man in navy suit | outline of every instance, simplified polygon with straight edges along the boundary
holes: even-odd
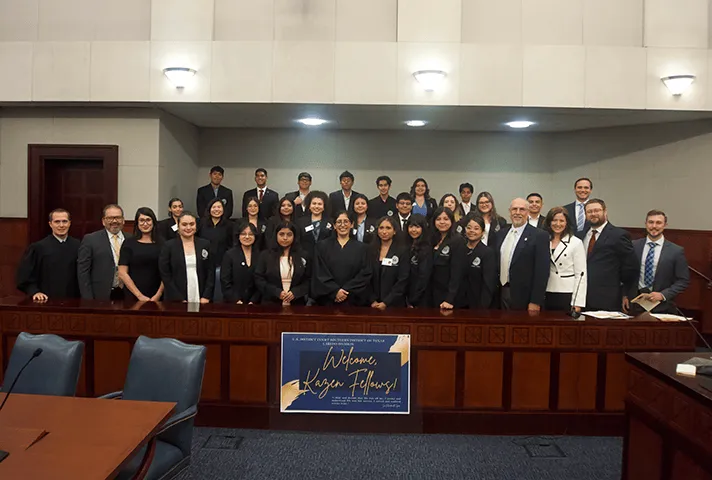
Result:
[[[358,192],[352,190],[355,179],[353,174],[347,170],[341,173],[339,178],[341,186],[341,189],[334,192],[330,193],[329,197],[330,209],[331,214],[334,215],[338,212],[343,210],[349,213],[353,213],[353,203],[352,199]]]
[[[549,237],[547,232],[528,224],[529,204],[524,198],[516,198],[511,202],[509,210],[512,224],[503,229],[497,234],[495,248],[498,255],[501,307],[506,310],[527,310],[531,312],[539,312],[543,304],[549,275]]]
[[[658,313],[676,313],[674,299],[688,287],[690,280],[688,266],[683,247],[667,240],[663,234],[667,224],[667,217],[665,213],[659,210],[650,210],[646,216],[646,237],[634,241],[633,246],[635,257],[639,266],[637,282],[632,283],[628,298],[624,297],[624,307],[628,306],[630,300],[641,294],[645,294],[649,300],[661,303],[651,311]],[[630,307],[634,313],[642,313],[642,308],[635,304]]]
[[[573,224],[572,226],[575,234],[582,234],[588,230],[590,226],[586,217],[585,207],[590,198],[593,188],[593,183],[589,178],[583,177],[576,180],[574,185],[574,189],[576,197],[576,201],[564,206],[566,209]]]
[[[207,205],[214,198],[221,198],[224,208],[224,218],[231,218],[233,211],[233,194],[232,190],[220,184],[224,177],[224,169],[220,166],[213,166],[210,171],[210,178],[211,180],[209,184],[199,188],[197,192],[196,204],[198,217],[202,217],[206,215]]]
[[[259,210],[258,217],[263,220],[267,220],[276,213],[278,202],[279,204],[279,194],[271,190],[267,187],[267,181],[268,177],[266,169],[262,168],[258,168],[255,172],[255,178],[256,188],[246,191],[243,196],[242,203],[242,217],[247,219],[247,205],[250,198],[256,198],[259,204]]]
[[[628,292],[629,287],[637,278],[638,269],[629,232],[612,225],[608,221],[606,204],[602,199],[590,199],[586,204],[586,217],[591,227],[584,233],[577,233],[578,237],[582,239],[587,255],[587,310],[620,311],[623,307],[623,292]]]

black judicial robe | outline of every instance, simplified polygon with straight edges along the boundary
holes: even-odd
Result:
[[[168,240],[176,238],[179,236],[177,227],[177,223],[175,221],[172,216],[168,218],[160,221],[159,220],[157,227],[157,232],[160,239],[164,242]]]
[[[302,250],[308,254],[311,258],[314,258],[315,252],[315,248],[317,243],[334,235],[333,223],[324,214],[322,217],[321,223],[318,234],[317,239],[314,239],[311,215],[306,215],[296,220],[295,224],[300,235],[300,242]]]
[[[405,298],[410,271],[409,252],[408,248],[392,244],[383,260],[379,260],[380,248],[371,250],[371,259],[373,272],[371,284],[370,299],[370,303],[377,302],[383,302],[389,307],[406,307]]]
[[[279,297],[283,290],[280,266],[280,259],[273,251],[264,251],[259,256],[255,269],[255,283],[262,297],[262,304],[276,304],[281,305],[282,301]],[[306,305],[306,298],[309,294],[313,263],[311,259],[303,251],[293,252],[293,271],[290,289],[295,298],[290,305]]]
[[[373,220],[376,221],[382,217],[387,216],[394,216],[398,214],[396,207],[396,199],[390,196],[389,195],[385,203],[379,195],[368,201],[368,205],[367,216]]]
[[[52,234],[43,239],[30,245],[27,249],[18,267],[16,275],[17,289],[31,296],[37,293],[44,293],[50,298],[80,298],[77,274],[77,260],[80,243],[78,239],[68,236],[65,242],[61,242]]]
[[[317,243],[315,250],[315,262],[312,280],[312,297],[321,305],[335,305],[335,298],[339,289],[343,289],[349,292],[347,299],[340,304],[346,305],[365,306],[368,301],[368,289],[372,275],[368,257],[368,246],[352,237],[342,248],[335,235]]]
[[[415,307],[425,307],[429,306],[431,293],[429,287],[433,266],[433,257],[432,248],[428,246],[420,252],[409,250],[410,257],[409,260],[410,267],[409,282],[407,293],[407,299],[408,305]]]
[[[492,304],[497,285],[497,268],[495,251],[480,242],[472,249],[465,247],[465,263],[463,275],[459,291],[457,306],[461,308],[478,309],[490,309]]]
[[[223,258],[220,276],[220,280],[224,299],[228,302],[233,303],[240,301],[246,304],[251,302],[255,304],[259,303],[260,295],[255,285],[254,278],[255,267],[260,253],[253,245],[252,249],[251,264],[247,265],[244,252],[241,245],[232,248],[226,252]]]
[[[465,242],[458,234],[453,232],[449,236],[439,247],[433,251],[433,268],[430,285],[432,294],[431,306],[438,309],[442,302],[447,302],[454,306],[456,304],[456,300],[465,260]]]

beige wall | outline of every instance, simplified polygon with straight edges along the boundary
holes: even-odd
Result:
[[[709,43],[709,0],[151,0],[0,0],[0,101],[66,101],[247,102],[547,106],[607,108],[712,109]],[[443,91],[425,94],[411,76],[413,70],[444,69],[449,73]],[[177,92],[162,75],[163,67],[186,66],[199,70],[193,86]],[[659,80],[661,76],[686,73],[697,75],[697,80],[683,98],[673,98]]]
[[[462,181],[473,182],[476,191],[488,190],[496,197],[500,211],[504,212],[510,199],[536,190],[544,196],[546,207],[573,201],[572,182],[580,176],[589,176],[594,182],[594,193],[608,201],[611,222],[627,226],[642,225],[645,214],[651,207],[667,210],[672,228],[712,229],[712,217],[699,215],[697,205],[707,189],[712,170],[709,154],[712,149],[712,122],[706,121],[552,134],[343,131],[205,129],[200,134],[200,169],[196,186],[206,183],[210,166],[219,164],[226,168],[225,184],[234,190],[238,199],[246,189],[254,187],[253,176],[255,167],[262,166],[269,170],[269,185],[281,194],[296,189],[296,174],[303,170],[309,171],[314,179],[313,187],[329,192],[338,189],[338,174],[348,168],[356,177],[355,189],[371,197],[376,195],[375,177],[387,173],[394,181],[392,192],[408,190],[414,178],[422,176],[428,180],[432,195],[437,198],[447,192],[455,192]]]
[[[168,114],[164,114],[160,119],[159,144],[158,209],[156,213],[159,219],[166,217],[168,209],[168,200],[175,197],[182,198],[185,210],[195,211],[196,190],[195,185],[198,168],[198,130],[195,126]]]

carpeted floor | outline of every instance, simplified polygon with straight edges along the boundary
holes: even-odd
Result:
[[[610,437],[527,437],[428,435],[358,435],[196,428],[193,443],[192,465],[177,478],[181,480],[260,479],[284,479],[293,478],[350,480],[411,478],[444,480],[453,479],[502,480],[615,480],[620,479],[622,439]]]

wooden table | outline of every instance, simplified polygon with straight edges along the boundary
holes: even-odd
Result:
[[[561,313],[544,312],[536,317],[523,312],[416,309],[388,309],[384,311],[364,308],[249,306],[219,304],[196,307],[178,303],[133,305],[93,301],[63,301],[40,305],[25,301],[5,300],[0,301],[0,352],[5,366],[14,340],[19,332],[52,333],[87,343],[79,390],[80,395],[96,396],[122,388],[133,343],[140,334],[152,337],[170,337],[207,346],[207,360],[197,424],[228,427],[376,432],[623,435],[628,368],[623,355],[629,351],[689,351],[694,348],[696,336],[688,324],[660,322],[647,315],[631,320],[595,320],[575,321]],[[411,416],[280,414],[278,405],[280,373],[280,334],[286,332],[411,334]]]
[[[626,399],[626,426],[623,478],[629,480],[712,480],[712,392],[702,387],[700,382],[711,381],[708,377],[691,377],[676,375],[676,365],[694,357],[710,358],[710,353],[633,353],[626,356],[626,360],[630,364],[628,393]]]
[[[78,479],[112,479],[138,450],[146,444],[173,412],[176,404],[171,402],[149,402],[12,394],[0,414],[0,448],[11,453],[0,465],[0,478],[15,479],[67,478]],[[15,429],[23,433],[34,430],[38,432],[44,430],[48,434],[27,448],[18,444]],[[6,394],[0,394],[1,402]]]

